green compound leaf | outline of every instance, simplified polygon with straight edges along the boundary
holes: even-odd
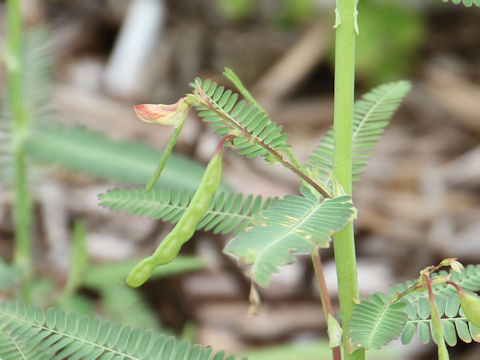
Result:
[[[66,314],[51,308],[45,312],[41,309],[33,306],[26,307],[23,303],[13,304],[8,304],[3,301],[0,305],[0,358],[14,360],[43,360],[58,359],[81,360],[111,359],[120,360],[162,360],[167,359],[184,360],[188,359],[195,360],[199,359],[210,360],[235,359],[231,357],[226,357],[222,351],[212,355],[212,349],[190,344],[184,341],[180,342],[171,336],[157,335],[151,332],[146,332],[117,324],[112,324],[87,317],[78,318],[74,313]]]
[[[199,111],[198,115],[211,127],[215,129],[214,133],[221,135],[233,134],[237,136],[234,139],[233,144],[240,155],[244,155],[248,158],[252,158],[260,156],[265,156],[269,154],[269,148],[278,151],[291,147],[287,142],[288,134],[282,133],[283,127],[272,121],[269,117],[257,103],[244,100],[238,101],[238,94],[234,93],[230,90],[225,90],[224,86],[217,86],[217,83],[212,82],[208,79],[204,81],[198,78],[193,83],[189,84],[194,88],[194,92],[203,103],[195,108]],[[235,81],[236,78],[230,78],[234,83],[240,87],[241,83]]]
[[[454,346],[457,341],[457,337],[464,342],[469,342],[473,341],[480,342],[480,330],[470,323],[460,307],[460,301],[454,287],[450,285],[446,286],[442,285],[438,285],[433,288],[436,301],[439,312],[442,317],[442,323],[444,330],[444,336],[445,340],[450,346]],[[408,327],[407,331],[410,332],[412,327],[418,330],[419,337],[422,342],[428,343],[432,334],[431,327],[430,311],[424,308],[426,303],[428,307],[428,294],[425,292],[414,292],[406,295],[403,299],[411,304],[410,309],[415,310],[409,314],[409,318],[407,322]],[[456,283],[465,290],[474,292],[480,290],[480,265],[469,265],[459,273],[451,271],[451,281]],[[398,284],[395,288],[391,288],[390,291],[404,289],[414,282],[408,282],[404,284]],[[408,337],[408,333],[404,336],[402,333],[402,342],[405,344],[409,343],[413,337]],[[443,276],[449,274],[445,271],[438,272],[438,275]]]
[[[100,205],[116,211],[123,211],[132,214],[174,223],[178,221],[189,204],[193,194],[186,191],[164,189],[147,192],[142,189],[121,189],[119,190],[111,190],[99,195]],[[255,197],[251,195],[245,197],[241,194],[236,194],[221,192],[215,195],[209,210],[200,221],[196,229],[225,234],[232,232],[236,235],[251,223],[255,214],[268,207],[273,199],[269,198],[264,200],[259,196]]]
[[[43,26],[36,26],[25,31],[22,45],[21,54],[21,81],[22,89],[23,109],[28,119],[28,129],[23,129],[28,133],[45,125],[51,118],[51,114],[52,73],[53,63],[51,47],[48,42],[49,34],[47,27]],[[12,146],[14,135],[12,131],[10,117],[8,89],[5,89],[3,98],[0,102],[0,184],[11,185],[14,181],[13,158],[14,158]],[[30,166],[30,172],[29,180],[35,180],[37,169]]]
[[[441,320],[443,328],[445,341],[450,346],[456,346],[458,338],[464,342],[470,343],[473,340],[480,343],[480,330],[470,323],[461,311],[457,308],[457,314],[450,316],[446,315]],[[401,340],[403,344],[407,344],[411,342],[418,328],[418,336],[421,342],[425,344],[429,343],[433,333],[432,322],[430,318],[422,319],[419,314],[416,319],[408,319],[401,336]],[[458,298],[456,294],[451,295]],[[432,339],[436,342],[435,338]]]
[[[246,228],[240,235],[232,240],[224,249],[224,253],[235,255],[241,264],[252,264],[250,271],[253,280],[263,287],[268,286],[271,276],[278,271],[279,266],[294,262],[294,254],[309,254],[312,249],[319,247],[325,248],[329,246],[332,234],[340,230],[356,216],[356,211],[349,196],[342,196],[325,200],[321,203],[312,193],[306,193],[305,197],[289,195],[282,199],[273,202],[267,210],[261,212],[254,221],[255,226]]]
[[[389,297],[382,293],[378,293],[367,298],[369,299],[362,299],[359,304],[355,304],[353,316],[349,323],[349,336],[356,342],[362,346],[367,348],[378,349],[399,336],[404,328],[407,318],[407,314],[402,310],[407,304],[401,301],[391,304],[389,302]]]
[[[405,81],[400,81],[385,84],[375,88],[364,96],[359,100],[355,102],[352,141],[352,147],[353,157],[352,162],[353,180],[357,181],[360,175],[368,162],[370,155],[368,151],[376,144],[388,124],[390,119],[401,103],[411,86],[409,82]],[[309,158],[307,162],[310,167],[321,172],[319,181],[325,183],[333,172],[333,154],[334,148],[333,129],[330,129],[321,142],[315,149]]]
[[[457,5],[461,3],[465,6],[468,7],[472,7],[472,5],[474,5],[478,7],[480,7],[480,0],[450,0],[453,4]],[[450,1],[448,0],[441,0],[445,3],[449,2]]]
[[[480,265],[469,265],[459,273],[451,271],[451,281],[454,282],[466,291],[475,292],[480,290]],[[451,294],[455,294],[457,290],[452,286],[447,286],[437,285],[433,287],[435,296],[440,295],[446,297]],[[409,300],[412,304],[416,304],[420,298],[428,298],[428,294],[425,292],[414,292],[407,295],[405,298]],[[413,283],[413,281],[407,281],[409,282],[397,284],[395,287],[389,287],[390,294],[393,291],[401,292]],[[437,275],[443,276],[449,273],[445,271],[440,271]]]
[[[405,305],[395,309],[404,312],[404,317],[397,314],[390,316],[389,312],[392,306],[390,302],[394,294],[401,293],[416,282],[409,281],[389,287],[389,295],[377,293],[375,301],[371,298],[362,299],[360,303],[354,306],[354,311],[349,326],[349,336],[356,342],[362,346],[375,348],[383,346],[400,335],[403,345],[411,342],[416,332],[421,342],[426,344],[430,342],[433,332],[427,291],[410,292],[399,300]],[[459,299],[454,286],[436,285],[433,288],[435,299],[443,327],[445,340],[450,346],[454,346],[459,339],[465,342],[475,341],[480,343],[480,330],[470,323],[461,309]],[[469,265],[459,273],[451,271],[451,280],[467,291],[480,291],[480,265]],[[377,329],[385,327],[389,329],[377,335]],[[432,278],[437,275],[444,276],[449,273],[442,271],[437,274],[432,274]]]
[[[68,169],[81,171],[99,177],[128,183],[144,185],[148,182],[154,170],[161,155],[160,152],[144,144],[136,142],[130,142],[114,141],[107,138],[102,134],[78,127],[67,128],[61,125],[57,125],[53,127],[47,127],[40,129],[27,141],[27,153],[34,159],[44,163],[53,163]],[[191,190],[195,189],[202,176],[204,168],[201,164],[171,153],[170,158],[159,181],[159,185],[176,187],[180,189]]]
[[[223,73],[223,74],[237,89],[240,93],[248,102],[264,112],[266,112],[261,105],[257,102],[246,88],[242,82],[232,69],[226,67],[224,72]]]
[[[53,63],[52,50],[49,41],[50,32],[46,26],[37,26],[26,32],[22,50],[22,78],[23,96],[24,102],[23,106],[29,117],[33,128],[38,128],[44,125],[51,120],[51,115],[52,111],[51,102],[53,83]]]

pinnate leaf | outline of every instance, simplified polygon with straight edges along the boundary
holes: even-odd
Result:
[[[272,275],[277,272],[279,266],[294,262],[294,254],[308,254],[315,248],[325,248],[329,247],[332,234],[340,230],[355,217],[356,212],[349,196],[342,196],[325,200],[321,203],[313,194],[306,192],[306,197],[289,195],[282,199],[273,202],[268,209],[263,211],[254,220],[255,226],[248,227],[228,244],[224,250],[225,254],[234,254],[242,264],[252,264],[250,271],[252,277],[260,286],[267,286]]]
[[[143,360],[147,359],[158,360],[170,359],[195,360],[201,359],[208,360],[220,360],[235,359],[231,357],[226,357],[223,351],[212,355],[212,348],[203,348],[199,345],[192,345],[185,341],[177,341],[174,337],[154,334],[118,324],[113,324],[86,317],[79,318],[73,313],[68,314],[51,308],[45,312],[41,309],[33,306],[26,307],[23,303],[11,304],[0,302],[0,358],[14,360],[37,359],[41,360],[60,359],[92,360],[101,359],[130,360]]]
[[[107,207],[111,210],[120,211],[173,223],[178,221],[190,203],[192,196],[191,192],[166,189],[156,189],[149,191],[138,189],[115,189],[99,195],[100,205]],[[253,221],[253,215],[268,207],[273,198],[263,199],[259,196],[245,195],[219,192],[214,198],[208,211],[200,221],[197,228],[216,233],[226,234],[231,232],[237,234]]]
[[[382,293],[378,293],[370,296],[366,299],[362,299],[354,308],[354,314],[349,324],[349,335],[355,342],[364,347],[378,349],[399,336],[404,328],[407,318],[407,314],[402,310],[407,304],[402,302],[389,303],[389,297]]]
[[[364,170],[370,156],[369,151],[378,141],[393,115],[410,89],[410,83],[406,81],[399,81],[382,85],[375,88],[355,102],[352,135],[352,162],[353,180],[358,180],[360,175]],[[330,129],[308,159],[308,165],[313,168],[322,172],[319,181],[326,182],[333,171],[333,152],[334,148],[333,129]]]
[[[381,347],[401,334],[401,340],[404,345],[411,342],[416,332],[421,342],[430,343],[432,330],[432,321],[430,317],[430,309],[427,291],[411,291],[401,298],[402,306],[397,309],[391,306],[398,303],[392,300],[393,296],[404,291],[417,282],[410,281],[389,287],[389,295],[378,293],[374,296],[362,300],[354,306],[354,311],[349,326],[349,334],[355,342],[368,348]],[[460,307],[460,301],[453,286],[438,284],[433,289],[444,332],[445,341],[451,346],[455,345],[458,338],[464,342],[480,341],[480,330],[470,323]],[[480,266],[469,265],[459,273],[451,271],[451,279],[460,286],[470,291],[480,291]],[[447,275],[447,271],[442,271],[437,274],[432,274],[432,278],[438,275],[443,276]],[[393,308],[404,314],[397,313],[389,314]],[[378,331],[385,328],[388,330]]]

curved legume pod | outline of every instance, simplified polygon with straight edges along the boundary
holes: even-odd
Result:
[[[222,153],[219,147],[207,166],[198,188],[191,200],[189,205],[173,229],[156,249],[152,256],[142,260],[129,274],[125,283],[132,287],[137,287],[142,285],[150,276],[156,266],[166,264],[172,261],[178,254],[182,245],[192,237],[199,222],[209,209],[213,196],[220,186],[222,170]]]

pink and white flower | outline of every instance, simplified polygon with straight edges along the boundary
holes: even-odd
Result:
[[[143,104],[134,106],[134,110],[139,118],[145,122],[154,123],[165,125],[173,125],[178,126],[187,116],[191,105],[187,104],[187,97],[183,97],[173,104],[166,105],[162,104]]]

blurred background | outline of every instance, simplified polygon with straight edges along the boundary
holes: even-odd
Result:
[[[260,289],[262,304],[258,317],[247,318],[249,285],[243,269],[220,252],[228,237],[199,231],[181,252],[186,256],[137,291],[120,284],[135,259],[150,253],[173,225],[100,208],[97,195],[115,187],[143,186],[151,175],[171,130],[137,120],[131,105],[143,103],[173,103],[190,90],[188,83],[198,76],[227,85],[220,75],[226,65],[235,71],[274,120],[286,127],[294,153],[303,162],[333,123],[333,0],[23,0],[25,88],[29,89],[32,122],[36,131],[28,145],[34,201],[35,280],[32,290],[32,302],[41,306],[56,306],[142,327],[159,329],[232,353],[253,352],[252,359],[310,359],[329,358],[328,348],[318,340],[325,339],[325,323],[308,256],[281,270],[268,289]],[[386,289],[388,285],[418,277],[418,271],[447,257],[458,257],[463,264],[480,263],[480,39],[480,9],[444,4],[439,0],[360,0],[357,51],[357,97],[384,82],[406,79],[414,86],[372,155],[366,172],[355,186],[354,202],[359,211],[356,227],[359,286],[362,295]],[[170,159],[160,187],[194,190],[218,139],[192,112],[174,150],[177,156]],[[281,166],[248,160],[226,150],[224,165],[224,185],[246,194],[277,196],[298,192],[298,180]],[[0,186],[0,255],[5,278],[0,281],[0,299],[15,299],[15,271],[10,268],[14,238],[7,160],[2,161],[2,182]],[[432,344],[424,345],[416,338],[408,347],[395,343],[369,358],[390,359],[433,359],[437,350]],[[453,359],[479,359],[480,346],[461,343],[450,351]],[[330,293],[336,294],[336,283],[332,251],[322,251]],[[83,268],[75,281],[70,280],[72,243],[84,257]],[[4,46],[6,31],[6,3],[0,1],[0,49]],[[2,116],[2,139],[8,138],[8,128]],[[5,83],[5,67],[0,67],[0,82]]]

